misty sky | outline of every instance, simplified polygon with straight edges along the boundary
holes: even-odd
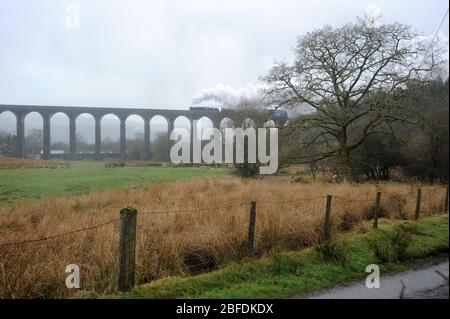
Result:
[[[411,25],[428,37],[434,34],[448,7],[447,0],[418,1],[412,0],[385,0],[381,1],[349,0],[332,1],[328,0],[303,1],[285,0],[182,0],[178,1],[110,0],[0,0],[0,104],[82,105],[89,106],[159,108],[188,108],[195,97],[204,92],[218,91],[236,97],[255,94],[259,76],[265,75],[275,59],[292,59],[296,36],[327,24],[340,25],[363,15],[366,11],[382,13],[381,22],[399,21]],[[80,11],[80,28],[67,28],[67,9],[69,4],[76,4]],[[441,31],[441,37],[448,38],[448,17]],[[0,115],[0,129],[7,125]]]

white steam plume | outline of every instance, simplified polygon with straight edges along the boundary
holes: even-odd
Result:
[[[212,106],[228,108],[234,108],[243,102],[253,101],[259,103],[263,103],[263,97],[261,93],[263,86],[262,84],[254,84],[250,83],[240,88],[235,88],[229,85],[225,85],[220,83],[215,86],[201,90],[200,92],[194,95],[192,102],[192,106]]]

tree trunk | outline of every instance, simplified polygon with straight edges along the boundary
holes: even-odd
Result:
[[[342,169],[344,178],[346,182],[352,183],[353,179],[352,178],[352,174],[350,162],[350,153],[348,150],[347,146],[344,146],[340,149],[342,149],[341,156],[342,154]]]
[[[434,185],[435,177],[434,171],[432,171],[429,175],[429,182],[431,186]]]

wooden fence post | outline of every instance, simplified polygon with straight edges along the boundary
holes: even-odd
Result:
[[[381,192],[377,192],[376,197],[375,209],[374,214],[374,229],[377,229],[378,227],[378,220],[380,208],[381,194]]]
[[[248,231],[247,242],[247,249],[248,255],[249,257],[253,257],[254,253],[254,236],[255,232],[256,216],[256,202],[252,200],[251,205],[249,219]]]
[[[449,211],[449,185],[447,184],[446,190],[445,205],[445,213],[447,213],[448,215]]]
[[[415,216],[415,220],[418,220],[419,218],[420,210],[421,200],[422,192],[421,187],[419,187],[417,192],[416,207]]]
[[[331,239],[331,209],[332,199],[332,195],[328,195],[327,197],[326,208],[325,218],[324,231],[324,239],[327,241]]]
[[[127,291],[134,287],[135,283],[135,258],[136,236],[136,232],[137,210],[131,206],[120,210],[120,229],[119,264],[119,278],[118,287],[119,291]]]

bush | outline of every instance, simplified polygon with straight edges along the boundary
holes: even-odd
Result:
[[[408,224],[401,224],[394,227],[393,231],[390,235],[388,240],[384,240],[378,237],[375,237],[370,240],[370,246],[375,256],[382,262],[402,262],[408,259],[408,249],[412,241],[412,234],[418,234],[419,232],[416,226],[413,224],[406,223]]]
[[[308,180],[305,176],[299,175],[294,175],[296,176],[292,176],[290,180],[292,184],[293,183],[309,184],[311,183],[309,179]]]
[[[343,264],[347,263],[348,259],[348,250],[347,243],[344,241],[333,240],[329,240],[315,246],[316,251],[323,260],[330,261],[334,263],[338,263]]]
[[[183,256],[183,262],[189,273],[189,274],[193,275],[211,271],[217,268],[219,263],[218,259],[215,253],[211,250],[204,248],[197,248],[199,249],[194,249],[190,251],[185,252]]]
[[[125,163],[123,162],[109,162],[105,163],[105,168],[110,168],[121,167],[125,167]]]
[[[259,164],[257,160],[256,163],[249,163],[248,160],[249,156],[248,153],[248,139],[245,139],[244,143],[244,147],[243,152],[244,150],[244,162],[242,163],[235,163],[234,166],[235,170],[235,174],[241,177],[252,177],[256,176],[259,172],[260,162]],[[238,152],[237,151],[235,146],[235,148],[234,153]]]
[[[252,177],[256,176],[259,172],[259,164],[255,163],[244,163],[240,164],[235,164],[235,174],[241,177]]]
[[[391,262],[393,259],[393,251],[391,243],[391,241],[387,241],[380,238],[373,238],[369,241],[369,245],[374,254],[379,261],[384,263],[387,262]]]
[[[397,262],[405,261],[408,257],[407,251],[411,243],[412,235],[416,230],[411,224],[400,224],[394,228],[394,232],[392,238],[392,246],[394,250],[394,255]]]
[[[272,272],[277,275],[284,274],[293,274],[298,275],[301,273],[301,269],[302,263],[296,258],[289,256],[285,254],[276,254],[272,257],[271,270]]]
[[[404,195],[396,194],[398,195],[388,195],[388,199],[387,202],[392,211],[397,212],[398,218],[405,220],[407,219],[407,214],[405,210],[406,205],[407,201]]]
[[[376,207],[374,204],[370,206],[365,208],[363,214],[363,218],[366,220],[373,220],[375,216]],[[380,207],[378,213],[378,218],[389,218],[387,210],[383,207]]]
[[[360,217],[359,216],[348,212],[344,212],[341,218],[339,226],[339,231],[343,232],[347,232],[353,229],[356,224],[360,221]]]

